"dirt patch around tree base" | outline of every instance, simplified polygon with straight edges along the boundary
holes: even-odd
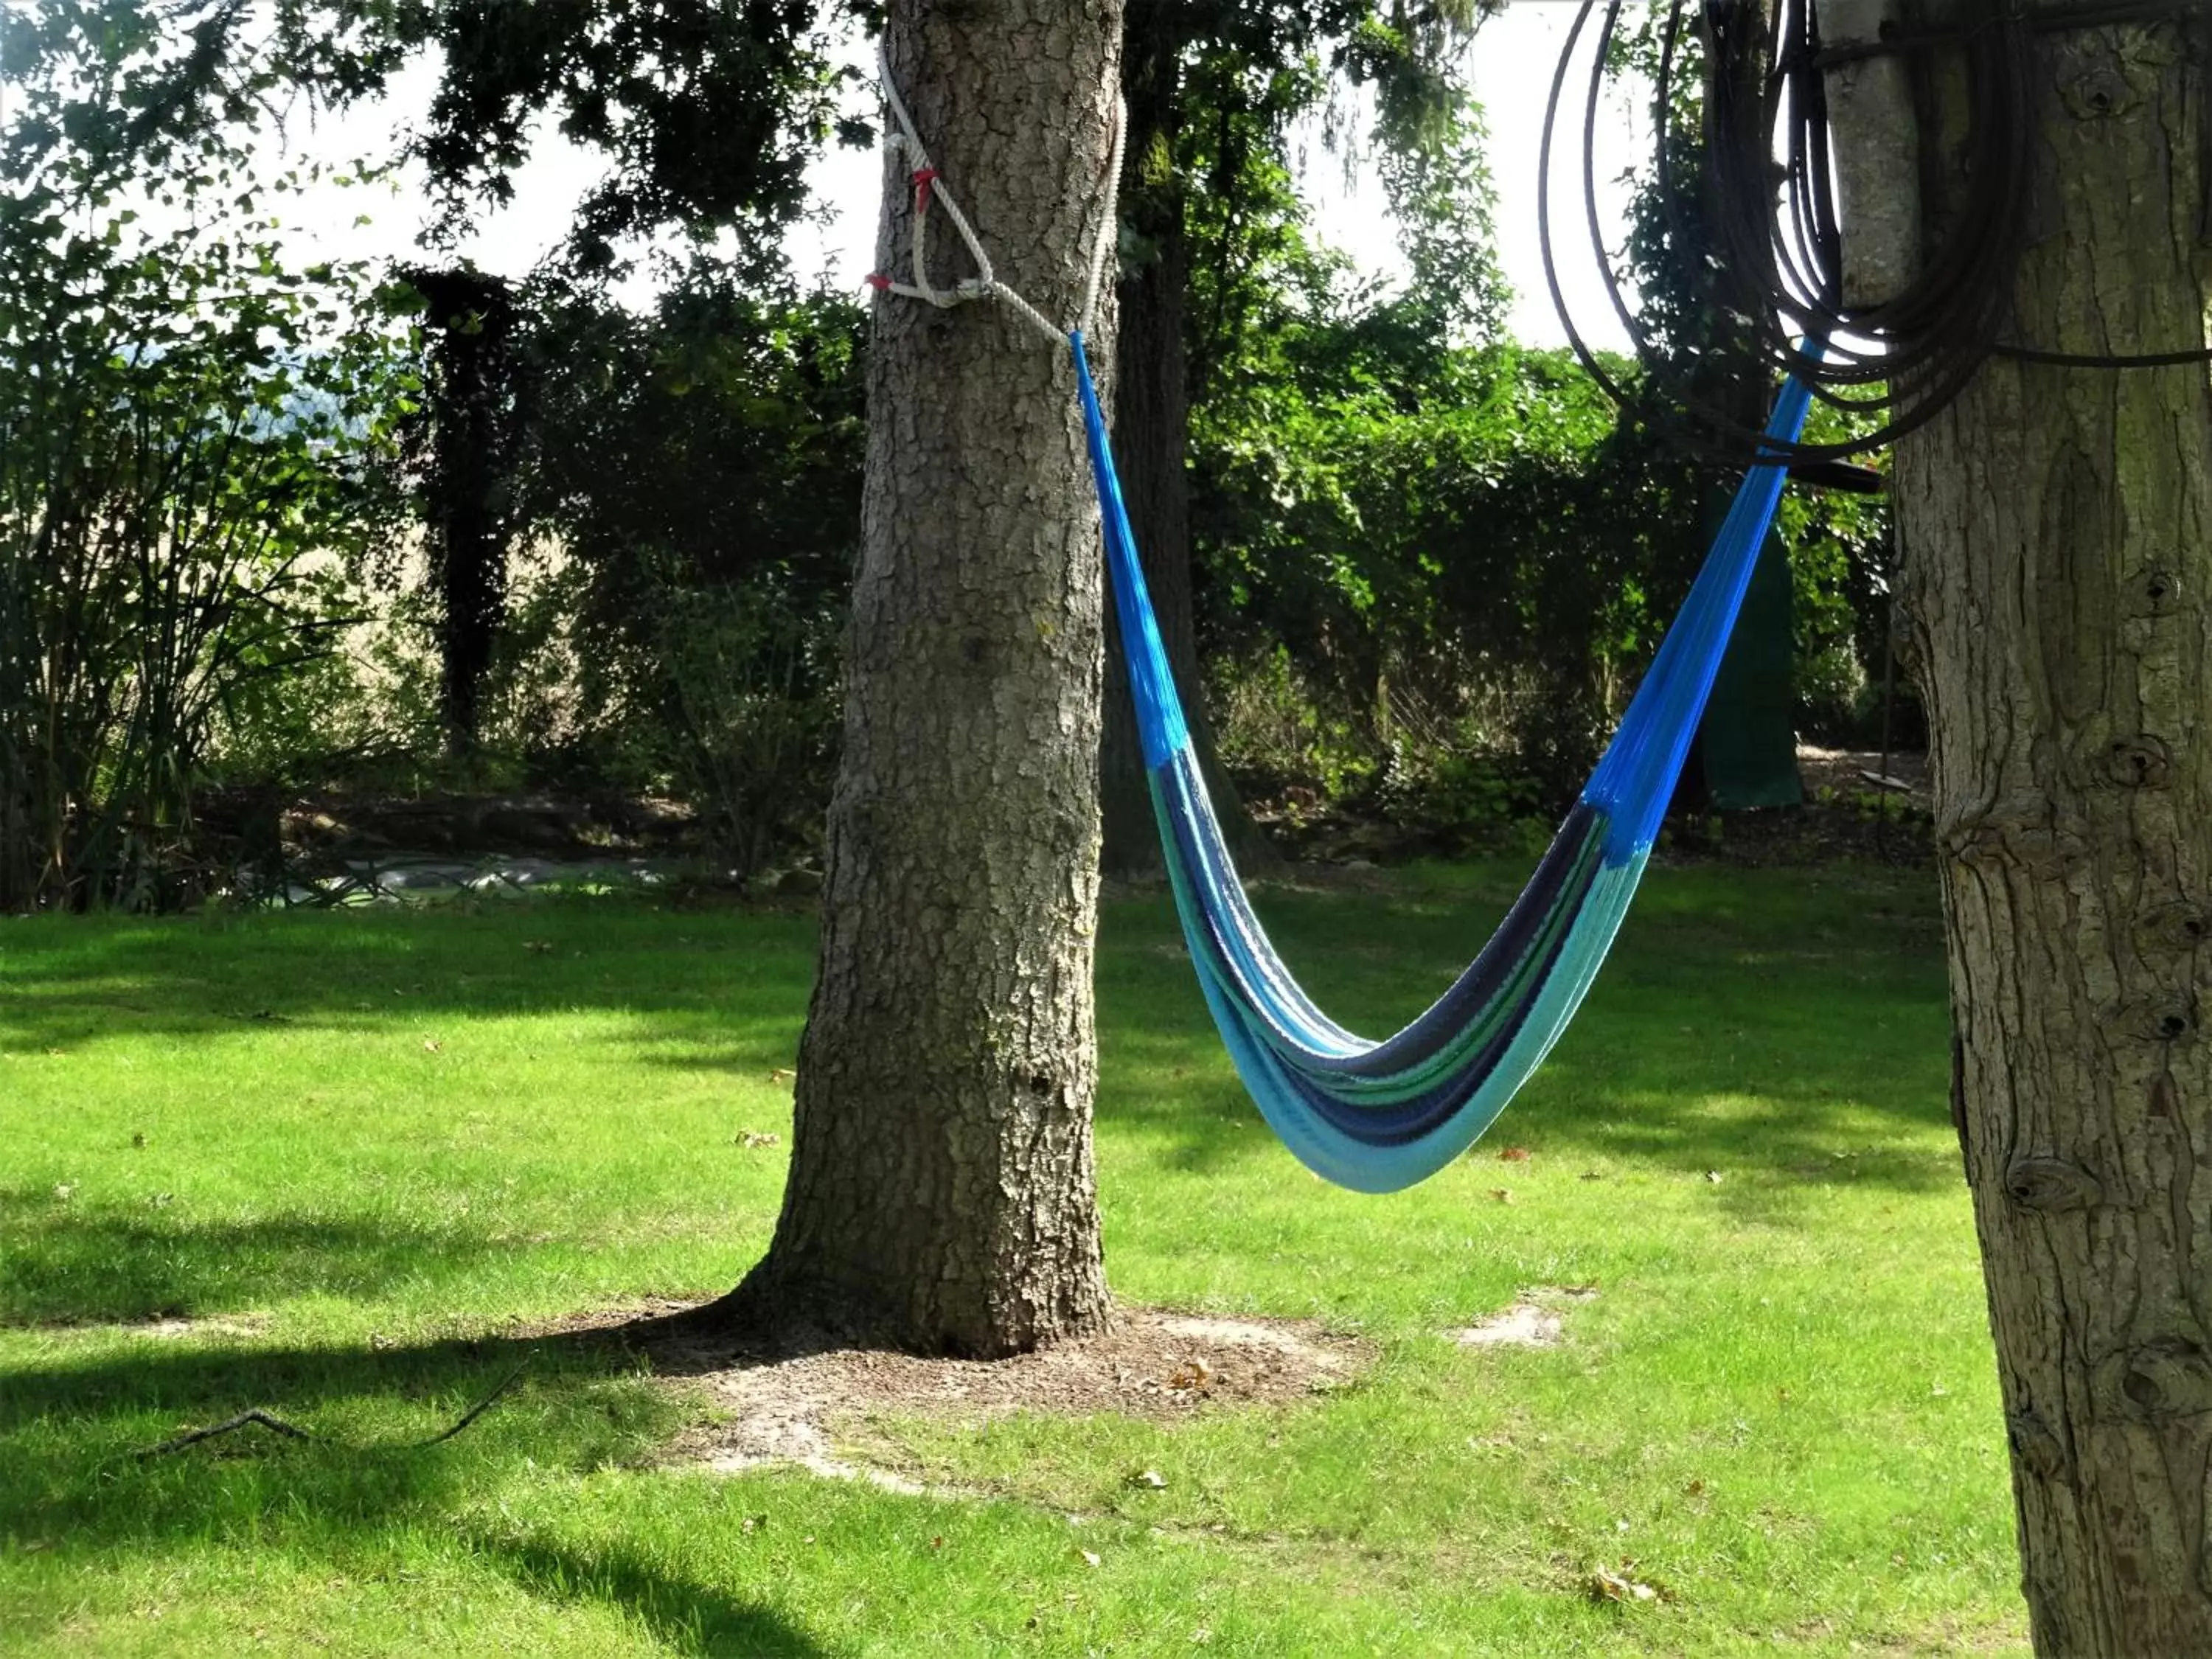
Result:
[[[1030,1412],[1074,1416],[1107,1413],[1168,1420],[1212,1409],[1295,1402],[1352,1382],[1373,1363],[1373,1346],[1306,1321],[1227,1317],[1122,1308],[1109,1332],[1091,1339],[997,1361],[927,1358],[797,1338],[767,1352],[736,1351],[729,1340],[678,1333],[650,1335],[639,1343],[657,1376],[712,1401],[717,1419],[689,1431],[671,1448],[668,1462],[734,1472],[771,1463],[793,1463],[824,1476],[865,1479],[900,1490],[921,1490],[895,1474],[854,1466],[839,1457],[832,1437],[840,1425],[878,1413],[977,1420]],[[616,1326],[676,1309],[664,1305],[565,1324],[568,1331]]]

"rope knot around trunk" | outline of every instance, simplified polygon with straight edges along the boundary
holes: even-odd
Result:
[[[980,236],[945,184],[943,171],[932,161],[891,75],[887,53],[879,53],[880,86],[896,128],[888,143],[910,163],[909,178],[915,193],[911,239],[911,282],[900,282],[886,272],[872,272],[863,280],[876,294],[918,300],[945,310],[974,301],[995,299],[1005,303],[1057,347],[1090,329],[1097,316],[1108,252],[1114,241],[1127,112],[1117,104],[1101,216],[1092,246],[1078,322],[1072,328],[1058,325],[1014,288],[999,279]],[[975,274],[945,289],[933,284],[927,273],[927,227],[932,206],[940,204],[975,264]]]

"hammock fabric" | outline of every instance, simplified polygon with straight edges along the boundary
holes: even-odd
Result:
[[[1487,945],[1443,996],[1402,1031],[1376,1042],[1334,1023],[1304,995],[1270,945],[1237,876],[1200,773],[1133,542],[1080,331],[1071,338],[1105,533],[1107,560],[1151,787],[1181,922],[1207,1003],[1238,1072],[1267,1122],[1301,1162],[1329,1181],[1361,1192],[1397,1191],[1436,1173],[1484,1133],[1561,1035],[1597,973],[1637,889],[1784,483],[1784,463],[1763,461],[1750,467],[1692,589],[1598,766],[1525,889]],[[1765,434],[1780,445],[1796,441],[1805,422],[1808,392],[1794,379],[1784,382]]]

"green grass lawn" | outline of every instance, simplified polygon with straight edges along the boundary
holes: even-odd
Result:
[[[1365,1380],[1304,1404],[1158,1423],[1110,1418],[877,1423],[869,1432],[933,1483],[988,1496],[917,1497],[784,1471],[724,1476],[665,1467],[661,1449],[708,1407],[587,1351],[518,1336],[521,1322],[728,1287],[765,1243],[780,1194],[812,925],[794,915],[664,909],[630,897],[256,918],[0,921],[0,1652],[48,1654],[1483,1654],[2004,1651],[2025,1649],[2000,1418],[1967,1205],[1948,1122],[1940,924],[1924,873],[1660,871],[1577,1025],[1484,1146],[1418,1190],[1380,1200],[1324,1187],[1277,1148],[1221,1057],[1162,900],[1112,906],[1103,936],[1099,1156],[1110,1278],[1125,1303],[1319,1318],[1377,1348]],[[1356,1025],[1392,1026],[1443,985],[1508,901],[1519,871],[1485,866],[1399,872],[1368,893],[1274,893],[1262,906],[1322,1000]],[[1528,1287],[1595,1285],[1556,1349],[1469,1350],[1444,1338]],[[145,1462],[131,1450],[256,1405],[362,1450],[242,1433]],[[436,1432],[536,1348],[523,1382],[465,1435],[428,1452],[383,1448]],[[1591,1596],[1601,1565],[1662,1592],[1630,1604]]]

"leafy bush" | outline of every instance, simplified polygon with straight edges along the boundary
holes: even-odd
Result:
[[[669,773],[678,792],[701,810],[711,840],[739,874],[756,876],[780,854],[817,840],[834,778],[841,711],[832,671],[835,625],[826,615],[806,616],[742,590],[725,588],[670,595],[657,654]]]
[[[1219,758],[1224,765],[1264,795],[1290,803],[1333,801],[1364,793],[1379,773],[1381,764],[1370,736],[1358,719],[1330,707],[1331,698],[1297,665],[1287,647],[1279,645],[1249,657],[1223,656],[1213,658],[1208,697]]]
[[[1378,802],[1395,823],[1424,833],[1442,852],[1455,853],[1525,844],[1525,828],[1534,826],[1540,846],[1551,824],[1541,811],[1540,793],[1533,780],[1515,769],[1510,759],[1478,750],[1442,747],[1419,747],[1402,742],[1395,745]]]
[[[368,459],[386,435],[371,411],[391,405],[392,363],[374,319],[345,307],[358,272],[322,269],[310,285],[282,266],[276,246],[234,227],[259,196],[242,159],[212,140],[173,156],[163,188],[184,228],[152,231],[120,202],[95,158],[57,150],[0,193],[0,908],[174,905],[223,878],[194,842],[193,795],[222,733],[270,729],[280,696],[330,651],[348,618],[346,571],[382,520],[384,503]]]
[[[1237,704],[1224,711],[1232,766],[1302,781],[1327,798],[1369,791],[1370,807],[1428,819],[1556,814],[1581,787],[1703,560],[1715,495],[1734,482],[1674,447],[1635,405],[1620,411],[1570,356],[1502,344],[1453,348],[1415,301],[1376,295],[1339,258],[1307,243],[1293,218],[1269,251],[1273,287],[1244,271],[1240,326],[1206,396],[1194,406],[1193,508],[1200,625]],[[1833,724],[1857,697],[1881,538],[1880,507],[1858,497],[1790,493],[1779,522],[1793,568],[1801,716]],[[1515,804],[1471,796],[1428,812],[1413,805],[1432,768],[1408,761],[1390,711],[1407,698],[1462,724],[1448,766],[1490,766]],[[1608,372],[1633,390],[1639,381],[1633,364],[1612,362]],[[1445,801],[1474,784],[1449,783]]]

